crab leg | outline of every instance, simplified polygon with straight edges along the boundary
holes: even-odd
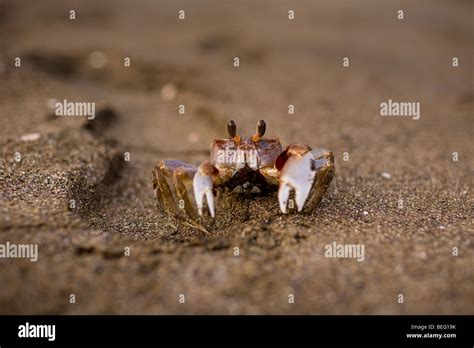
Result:
[[[182,206],[180,202],[179,207],[184,209],[188,216],[192,218],[196,217],[195,208],[191,202],[188,191],[192,190],[188,189],[186,184],[188,183],[192,186],[193,177],[196,171],[194,165],[192,168],[188,168],[184,167],[176,169],[173,173],[174,182],[177,195],[180,201],[184,204]]]
[[[305,208],[309,211],[313,210],[320,201],[326,192],[334,176],[335,172],[334,156],[332,152],[324,149],[313,149],[311,152],[314,158],[314,162],[313,162],[316,173],[311,192],[305,203]]]
[[[189,189],[185,184],[190,184],[197,169],[195,166],[180,161],[172,160],[163,160],[158,162],[153,171],[153,186],[157,203],[161,209],[165,210],[169,215],[179,215],[182,207],[190,217],[195,216],[194,209],[190,202],[188,193]],[[184,207],[181,203],[181,200],[184,204]]]
[[[311,150],[308,146],[300,144],[290,144],[277,159],[275,165],[280,172],[280,179],[278,195],[280,209],[283,213],[287,213],[287,206],[289,197],[292,190],[295,192],[295,200],[298,212],[302,211],[306,203],[310,203],[307,208],[313,208],[318,203],[325,192],[331,180],[334,173],[334,165],[332,153],[322,149]]]
[[[164,161],[160,161],[155,168],[153,172],[153,187],[155,191],[155,196],[157,200],[158,205],[162,208],[169,214],[174,215],[178,213],[176,202],[171,188],[169,183],[167,177],[171,175],[167,170],[166,165]]]
[[[206,197],[207,204],[210,214],[214,219],[215,215],[215,211],[213,191],[214,185],[213,181],[218,172],[217,168],[212,165],[209,161],[205,161],[199,166],[197,171],[193,179],[193,187],[195,200],[199,215],[203,216],[204,197]]]

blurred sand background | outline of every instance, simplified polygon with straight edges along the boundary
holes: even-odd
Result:
[[[0,314],[111,313],[179,314],[184,313],[241,314],[376,314],[474,313],[474,258],[471,181],[473,164],[473,3],[469,1],[35,1],[0,1],[0,111],[1,173],[0,243],[39,243],[39,261],[0,259]],[[226,136],[226,122],[234,118],[243,134],[250,135],[259,119],[267,120],[267,136],[330,148],[336,155],[336,176],[327,195],[313,214],[281,216],[276,197],[237,198],[232,209],[222,210],[208,233],[168,220],[155,206],[151,184],[151,171],[158,159],[173,158],[197,164],[207,158],[211,139]],[[96,119],[56,117],[49,105],[54,99],[96,102]],[[421,102],[421,119],[379,116],[379,104],[388,100]],[[365,244],[365,261],[325,258],[324,245],[332,243]],[[21,135],[39,133],[39,140],[23,141]],[[342,57],[350,57],[350,68],[342,67]],[[181,8],[187,13],[184,22],[177,19]],[[187,107],[184,116],[177,113],[180,103]],[[15,56],[23,59],[20,69],[14,66]],[[404,10],[405,20],[397,20],[397,10]],[[76,20],[69,20],[69,9],[76,10]],[[295,20],[288,20],[288,9],[295,10]],[[240,68],[233,67],[233,57],[240,57]],[[459,67],[452,68],[452,57],[459,57]],[[288,114],[288,104],[295,104],[295,115]],[[124,56],[131,59],[131,67],[123,67]],[[76,294],[76,304],[69,304],[69,294]],[[295,304],[288,303],[288,294],[295,294]],[[124,256],[124,247],[131,247],[131,256]],[[179,294],[187,296],[184,304],[178,303]],[[404,295],[404,304],[397,303],[399,293]],[[124,161],[124,152],[130,152],[130,162]],[[240,257],[234,256],[234,247],[240,248]],[[459,248],[459,256],[453,256],[453,247]],[[460,160],[451,160],[456,151]],[[14,161],[18,151],[22,161]]]

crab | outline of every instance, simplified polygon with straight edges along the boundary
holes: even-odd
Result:
[[[312,211],[321,200],[327,189],[335,173],[334,157],[332,152],[322,148],[313,149],[301,143],[292,143],[283,150],[278,138],[263,138],[266,130],[266,123],[261,119],[257,124],[255,135],[248,137],[238,136],[236,123],[231,119],[227,126],[229,138],[214,140],[211,145],[210,159],[196,166],[177,160],[160,160],[153,169],[153,187],[158,206],[170,215],[183,214],[197,219],[204,214],[207,206],[208,213],[214,219],[216,215],[215,194],[220,189],[232,193],[246,193],[259,192],[263,194],[269,194],[278,190],[279,209],[285,214],[290,211]],[[294,191],[294,201],[290,197]]]

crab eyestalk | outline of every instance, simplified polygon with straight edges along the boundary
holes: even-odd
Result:
[[[252,137],[252,141],[254,142],[258,142],[264,136],[266,129],[266,124],[264,120],[260,120],[257,124],[256,132]]]
[[[236,142],[240,142],[241,140],[240,136],[238,135],[237,134],[237,128],[236,123],[232,120],[231,119],[228,123],[227,127],[228,133],[231,139],[232,139]]]

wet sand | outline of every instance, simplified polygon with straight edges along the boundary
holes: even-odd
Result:
[[[152,314],[210,313],[217,314],[473,314],[474,259],[471,179],[472,175],[473,53],[472,2],[464,1],[397,2],[265,1],[109,1],[91,2],[57,1],[1,1],[0,6],[0,90],[1,194],[0,243],[38,243],[39,260],[0,259],[0,313],[13,314],[141,313]],[[268,137],[279,137],[284,145],[295,140],[334,151],[337,173],[325,198],[312,213],[281,215],[276,196],[231,197],[220,201],[216,220],[205,224],[206,232],[166,216],[155,204],[151,182],[151,171],[159,159],[178,159],[197,165],[208,157],[211,139],[225,137],[227,120],[235,119],[242,134],[251,136],[258,119],[266,119]],[[51,103],[62,100],[96,102],[96,118],[55,116]],[[421,118],[380,116],[380,103],[389,100],[421,103]],[[326,244],[364,244],[365,260],[325,257]],[[35,132],[41,137],[25,142],[21,136]],[[68,10],[76,9],[76,20],[68,19]],[[178,20],[178,10],[186,10],[186,20]],[[288,9],[295,9],[295,20],[288,20]],[[350,67],[342,67],[342,57],[349,57]],[[404,9],[405,19],[397,20],[398,9]],[[14,57],[21,57],[21,67],[14,67]],[[240,67],[233,67],[233,57],[240,57]],[[452,57],[459,57],[459,67],[452,67]],[[295,114],[288,114],[289,104],[295,105]],[[124,57],[130,57],[130,67],[124,67]],[[185,105],[185,114],[179,114],[179,105]],[[68,302],[72,293],[76,303]]]

